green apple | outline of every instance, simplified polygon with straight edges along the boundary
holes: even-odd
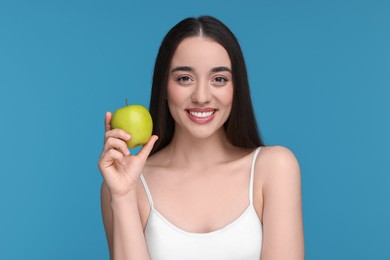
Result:
[[[144,106],[140,105],[127,105],[119,109],[115,111],[113,115],[111,120],[111,124],[112,128],[117,129],[121,129],[125,131],[131,135],[131,139],[126,142],[128,148],[133,148],[142,145],[146,144],[149,140],[152,134],[153,125],[151,116],[148,110]],[[125,103],[127,104],[127,99]]]

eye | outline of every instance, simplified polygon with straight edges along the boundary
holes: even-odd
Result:
[[[226,77],[220,76],[216,76],[218,77],[215,77],[212,81],[214,84],[219,86],[224,85],[229,81]]]
[[[177,77],[177,81],[181,81],[185,82],[186,81],[190,81],[191,80],[189,76],[182,76],[178,78]]]
[[[228,80],[222,77],[216,77],[214,80],[217,82],[222,82],[220,83],[225,82]]]
[[[191,84],[192,80],[193,81],[191,77],[186,75],[182,75],[184,76],[178,76],[176,79],[176,80],[179,84],[186,85]]]

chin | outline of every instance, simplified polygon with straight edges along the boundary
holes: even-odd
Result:
[[[201,129],[191,129],[188,131],[190,135],[194,138],[199,139],[208,139],[214,137],[212,136],[217,136],[219,133],[223,128],[223,127],[216,129],[212,129],[208,127],[207,128]]]

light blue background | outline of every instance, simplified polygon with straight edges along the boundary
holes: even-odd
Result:
[[[1,111],[0,202],[0,259],[109,259],[100,212],[99,189],[102,180],[97,165],[102,146],[104,113],[125,105],[125,97],[132,103],[148,104],[154,59],[163,36],[178,21],[188,16],[210,14],[224,21],[237,36],[242,46],[247,63],[257,118],[266,144],[287,146],[297,155],[302,171],[304,223],[307,259],[389,259],[390,209],[389,145],[390,121],[390,1],[328,1],[284,1],[280,0],[254,1],[101,1],[97,0],[59,1],[10,1],[0,0],[0,107]]]

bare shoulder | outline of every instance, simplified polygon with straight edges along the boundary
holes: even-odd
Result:
[[[261,148],[261,156],[263,157],[264,161],[266,161],[268,166],[279,167],[289,167],[287,168],[295,167],[299,167],[298,162],[294,154],[289,148],[281,146],[266,146]]]
[[[263,146],[256,160],[255,169],[254,191],[255,199],[255,205],[258,211],[259,218],[263,219],[265,211],[271,207],[277,206],[280,203],[296,204],[300,200],[301,186],[300,168],[297,158],[291,150],[282,146]],[[293,199],[296,201],[291,201]]]
[[[269,146],[267,147],[262,147],[260,154],[257,159],[256,164],[256,171],[261,172],[264,188],[266,188],[274,182],[277,181],[290,181],[293,179],[300,179],[300,169],[298,161],[296,157],[293,152],[289,149],[285,147],[281,146]]]

